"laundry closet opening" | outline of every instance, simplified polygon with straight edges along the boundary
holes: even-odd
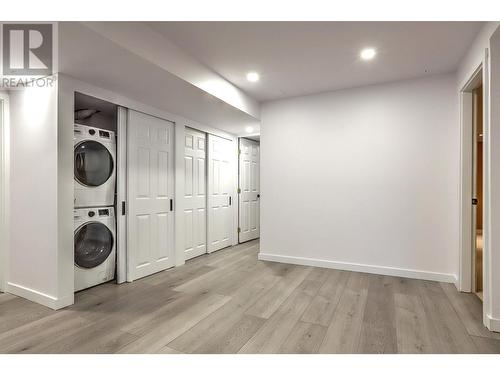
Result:
[[[118,106],[108,102],[76,92],[74,100],[74,239],[74,270],[75,292],[116,279],[116,214],[117,210],[116,197],[117,153],[116,154],[117,114]]]

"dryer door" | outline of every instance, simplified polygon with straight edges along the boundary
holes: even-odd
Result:
[[[112,156],[108,150],[103,144],[92,140],[79,142],[74,149],[74,167],[75,179],[81,184],[85,186],[94,187],[104,184],[111,176],[113,172],[114,164]]]
[[[88,269],[96,267],[103,263],[111,253],[113,248],[114,242],[113,235],[107,226],[98,222],[90,222],[83,225],[75,232],[74,245],[74,255],[75,263],[78,267]]]

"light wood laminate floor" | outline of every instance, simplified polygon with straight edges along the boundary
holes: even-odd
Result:
[[[116,285],[109,283],[78,293],[74,305],[57,312],[10,294],[0,294],[0,353],[7,353],[500,353],[500,335],[488,331],[482,324],[481,302],[474,294],[458,293],[454,285],[434,282],[267,262],[257,260],[258,242],[254,241],[188,261],[184,266],[165,271],[129,284]]]

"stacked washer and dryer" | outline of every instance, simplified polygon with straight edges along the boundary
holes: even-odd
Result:
[[[114,279],[116,264],[116,226],[114,205],[115,201],[116,169],[116,141],[115,132],[92,126],[83,125],[74,123],[74,130],[74,252],[75,274],[75,291],[82,290]]]

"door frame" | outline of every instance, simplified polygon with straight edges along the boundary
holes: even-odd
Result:
[[[8,269],[7,265],[9,252],[9,201],[8,197],[10,180],[9,181],[10,174],[9,172],[10,160],[9,156],[10,152],[9,146],[10,130],[9,105],[9,98],[6,93],[0,92],[0,291],[5,292],[7,279]]]
[[[485,116],[486,98],[486,84],[482,62],[474,71],[467,82],[460,90],[460,192],[460,252],[458,290],[465,292],[474,292],[474,277],[475,237],[473,234],[475,222],[475,212],[472,205],[474,176],[473,175],[474,168],[473,164],[474,121],[474,99],[473,90],[477,88],[479,83],[483,83],[483,142],[486,142],[486,127],[487,116]],[[483,223],[485,223],[485,211],[486,205],[483,201]],[[483,252],[483,275],[484,277],[485,257]],[[485,151],[483,146],[483,161]],[[484,244],[482,252],[486,251]],[[485,227],[482,232],[485,233]]]
[[[116,249],[117,263],[117,273],[116,275],[117,285],[128,281],[132,281],[131,277],[128,272],[127,226],[127,217],[126,213],[127,193],[127,123],[128,109],[118,105],[117,112],[117,121],[116,174],[116,210],[115,214],[116,220],[116,236],[117,245]]]

